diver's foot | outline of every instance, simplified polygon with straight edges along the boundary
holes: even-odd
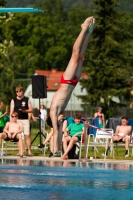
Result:
[[[93,20],[91,24],[89,25],[88,29],[89,35],[91,35],[93,31],[95,23],[95,19],[93,17]]]
[[[89,27],[90,27],[94,20],[93,16],[92,16],[88,18],[87,18],[81,26],[81,28],[87,30],[88,28]]]

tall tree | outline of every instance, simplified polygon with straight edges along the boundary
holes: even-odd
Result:
[[[85,18],[88,14],[88,10],[82,8],[76,9],[70,9],[69,11],[65,11],[61,2],[61,0],[44,0],[43,4],[38,4],[35,6],[44,10],[44,13],[37,13],[33,14],[31,13],[15,14],[13,20],[9,21],[10,22],[5,23],[4,30],[5,38],[14,42],[15,46],[19,46],[19,50],[21,48],[21,56],[25,57],[25,56],[29,54],[34,58],[32,61],[31,66],[28,70],[28,73],[33,73],[35,69],[51,69],[55,68],[59,70],[64,70],[67,65],[71,55],[72,47],[74,41],[78,34],[80,29],[80,25]]]
[[[4,7],[6,4],[7,3],[6,0],[0,0],[0,7]]]
[[[101,0],[94,0],[95,8],[96,24],[95,29],[93,35],[93,40],[91,40],[90,47],[88,51],[87,58],[88,62],[84,63],[87,67],[85,71],[88,75],[88,80],[82,80],[81,82],[86,89],[89,94],[81,99],[84,101],[89,103],[90,107],[100,105],[104,108],[104,112],[107,117],[115,114],[116,107],[121,105],[121,102],[125,107],[129,102],[131,85],[127,84],[132,74],[132,65],[131,67],[133,53],[129,52],[130,50],[128,49],[129,45],[128,41],[130,41],[131,37],[131,21],[128,15],[125,16],[117,11],[116,12],[117,2],[114,0],[107,0],[109,1]],[[120,102],[116,103],[113,99],[115,97],[119,98]]]
[[[29,67],[31,62],[31,57],[28,56],[28,55],[23,59],[20,58],[19,54],[19,50],[16,46],[15,48],[12,42],[9,43],[3,45],[8,48],[4,48],[4,50],[1,54],[0,71],[1,76],[0,77],[0,88],[1,92],[0,95],[0,99],[4,101],[5,103],[9,104],[9,103],[11,99],[14,95],[14,90],[17,84],[18,85],[23,85],[23,87],[27,86],[31,81],[30,79],[27,79],[27,77],[25,73],[25,69]]]
[[[4,21],[6,17],[5,13],[0,13],[0,44],[2,42],[3,38],[3,19]],[[6,3],[6,0],[0,0],[0,7],[4,7]]]

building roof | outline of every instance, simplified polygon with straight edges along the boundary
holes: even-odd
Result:
[[[47,90],[51,91],[55,91],[58,90],[59,86],[60,88],[60,80],[61,76],[63,73],[63,71],[58,71],[54,69],[52,70],[35,70],[35,74],[38,75],[42,75],[46,76],[47,82],[47,88],[48,86]],[[82,76],[80,77],[84,78],[87,78],[87,75],[83,73],[82,72]]]

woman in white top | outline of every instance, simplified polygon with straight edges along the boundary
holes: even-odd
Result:
[[[45,130],[45,124],[47,116],[47,112],[43,104],[42,106],[41,104],[40,108],[40,112],[41,124],[41,129],[43,133]]]

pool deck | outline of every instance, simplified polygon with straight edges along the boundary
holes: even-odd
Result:
[[[25,158],[21,158],[18,156],[10,156],[6,155],[8,156],[0,156],[0,159],[15,160],[30,160],[45,161],[43,160],[48,161],[55,161],[60,162],[58,161],[64,162],[62,161],[75,162],[84,162],[99,163],[120,163],[133,164],[133,160],[123,159],[124,160],[112,159],[106,159],[104,162],[104,159],[97,159],[93,158],[93,160],[85,159],[84,158],[80,159],[74,159],[62,160],[61,157],[50,157],[52,158],[41,156],[28,156]]]

